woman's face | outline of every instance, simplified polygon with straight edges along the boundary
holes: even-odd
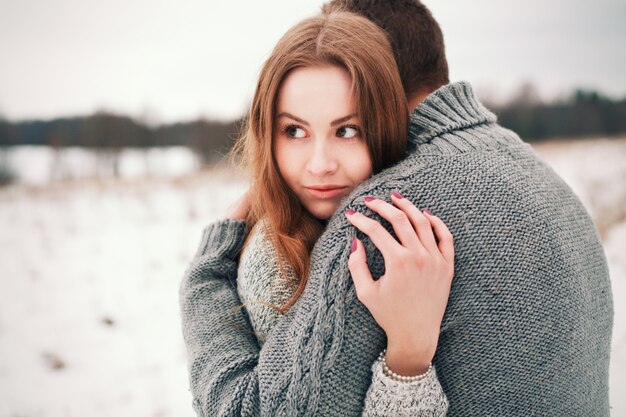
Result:
[[[351,79],[347,71],[337,66],[329,65],[317,67],[302,67],[291,71],[284,79],[278,92],[273,148],[274,155],[281,174],[289,187],[308,211],[317,218],[324,219],[331,217],[341,201],[357,186],[371,175],[372,167],[360,120],[356,114],[356,104],[350,91]]]

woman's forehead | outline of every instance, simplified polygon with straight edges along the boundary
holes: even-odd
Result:
[[[333,121],[351,114],[356,113],[355,102],[352,92],[352,82],[349,73],[343,68],[333,65],[302,67],[293,70],[285,78],[278,92],[277,98],[276,115],[285,113],[307,122],[313,122],[317,120]]]

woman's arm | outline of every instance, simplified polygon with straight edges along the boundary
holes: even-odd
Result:
[[[244,313],[236,308],[241,304],[234,284],[237,272],[236,258],[245,237],[245,223],[240,220],[222,220],[212,224],[205,229],[197,252],[183,279],[180,292],[183,333],[188,351],[190,382],[194,408],[198,416],[229,415],[261,415],[257,369],[259,347],[251,325]],[[376,360],[372,367],[372,382],[368,391],[363,412],[363,417],[388,416],[444,415],[447,408],[447,403],[434,369],[427,378],[417,383],[407,383],[395,381],[383,372],[382,361]]]
[[[447,404],[445,396],[437,378],[434,368],[426,373],[423,379],[410,383],[394,380],[388,373],[383,371],[383,362],[380,358],[371,365],[372,381],[366,396],[362,417],[387,416],[436,416],[445,415]],[[287,288],[287,294],[275,290],[281,288],[283,282],[288,282],[294,278],[289,269],[286,276],[276,267],[279,256],[273,248],[264,227],[258,227],[245,248],[245,254],[241,255],[237,278],[239,290],[243,287],[244,293],[239,292],[242,301],[252,294],[258,299],[274,304],[280,304],[293,294]],[[285,318],[280,315],[274,316],[274,309],[248,309],[250,320],[256,333],[266,334],[270,332],[277,322]],[[406,359],[403,353],[399,352],[403,355],[400,359]],[[389,359],[389,353],[385,356]]]
[[[188,348],[191,389],[194,399],[194,406],[199,416],[212,415],[261,415],[261,406],[258,369],[259,347],[247,317],[243,312],[234,308],[241,304],[236,289],[237,264],[235,260],[245,237],[244,231],[245,223],[240,220],[224,220],[211,225],[204,230],[200,246],[181,284],[181,309],[183,321],[183,331]],[[434,372],[419,383],[408,384],[396,382],[383,373],[381,365],[377,360],[371,368],[373,376],[367,395],[363,411],[365,416],[398,415],[404,410],[409,415],[445,415],[447,403]],[[264,396],[271,403],[275,404],[276,398]]]
[[[373,381],[366,398],[365,416],[395,415],[400,416],[431,415],[446,415],[448,404],[434,369],[430,365],[435,352],[442,319],[448,299],[453,274],[454,252],[452,236],[443,222],[427,211],[423,213],[395,191],[392,195],[393,205],[372,197],[364,197],[366,205],[391,223],[397,236],[397,240],[377,222],[362,214],[354,212],[346,213],[349,222],[369,236],[385,258],[385,272],[378,281],[373,280],[366,259],[366,253],[362,244],[355,238],[352,243],[349,266],[358,296],[387,335],[387,348],[373,367]],[[404,375],[399,382],[389,377],[383,370]]]
[[[183,336],[187,347],[191,389],[194,409],[199,417],[254,415],[260,415],[258,380],[256,373],[259,351],[259,347],[247,317],[238,308],[241,304],[235,286],[237,267],[236,259],[245,238],[245,221],[228,219],[213,223],[204,229],[201,242],[193,260],[184,275],[180,288],[180,300]]]
[[[444,223],[426,210],[422,212],[397,192],[392,192],[392,205],[380,199],[367,196],[363,199],[368,208],[379,214],[390,223],[398,237],[394,238],[379,222],[353,210],[345,212],[349,222],[368,236],[380,251],[384,260],[385,272],[378,280],[374,280],[368,266],[365,248],[358,238],[353,239],[348,264],[358,298],[368,309],[387,336],[387,360],[391,369],[404,375],[414,375],[424,372],[432,360],[436,351],[440,330],[450,291],[454,270],[454,252],[453,237]]]

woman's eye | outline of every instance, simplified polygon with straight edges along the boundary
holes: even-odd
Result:
[[[337,131],[337,135],[341,137],[348,138],[352,138],[356,137],[360,134],[360,130],[355,126],[341,126]]]
[[[288,125],[290,126],[286,126],[283,130],[287,136],[294,138],[303,138],[306,136],[306,132],[301,128],[297,126],[293,125]]]

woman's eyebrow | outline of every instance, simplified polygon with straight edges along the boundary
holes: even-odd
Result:
[[[283,117],[287,117],[301,123],[306,126],[309,126],[309,123],[300,118],[293,115],[287,112],[282,112],[277,115],[277,118]],[[333,121],[332,121],[330,125],[334,127],[335,126],[345,122],[355,117],[356,117],[356,113],[352,113],[352,114],[342,117]]]
[[[289,113],[285,112],[282,112],[277,115],[277,118],[283,117],[287,117],[292,119],[307,126],[309,126],[309,123]]]
[[[339,124],[343,123],[351,119],[356,116],[356,113],[352,113],[352,114],[345,116],[341,118],[337,119],[332,122],[331,121],[331,126],[335,126]]]

